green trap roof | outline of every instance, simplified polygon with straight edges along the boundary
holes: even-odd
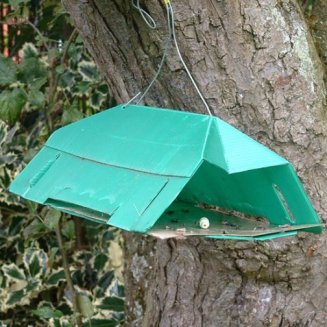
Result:
[[[10,187],[11,191],[27,199],[59,209],[77,216],[112,225],[126,230],[151,234],[161,238],[197,235],[227,239],[267,239],[295,234],[298,231],[321,232],[323,227],[290,163],[272,151],[216,117],[171,110],[132,105],[120,105],[57,130],[49,139],[41,150],[14,181]],[[208,218],[211,226],[203,230],[198,223],[202,217]]]

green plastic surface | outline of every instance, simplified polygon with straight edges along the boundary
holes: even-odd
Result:
[[[152,234],[161,237],[173,237],[183,229],[184,236],[197,235],[226,239],[270,239],[294,234],[297,230],[320,233],[323,227],[290,163],[272,151],[216,117],[171,110],[132,105],[120,105],[57,130],[49,139],[43,148],[12,183],[9,190],[29,200],[50,206],[77,216],[112,225],[126,230]],[[208,217],[211,225],[208,230],[201,229],[197,223],[201,217]],[[181,204],[188,207],[177,213],[173,221],[167,218],[167,211],[175,211]],[[226,230],[226,220],[237,227]],[[221,211],[232,211],[222,218]],[[263,220],[266,226],[261,226]]]

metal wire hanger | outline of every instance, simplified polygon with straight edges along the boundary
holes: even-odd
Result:
[[[177,40],[175,28],[175,24],[174,11],[170,0],[163,0],[166,8],[167,16],[168,36],[166,40],[162,57],[155,75],[147,87],[144,91],[137,94],[126,103],[125,106],[129,105],[131,103],[138,98],[137,104],[139,104],[149,91],[152,87],[154,83],[158,78],[162,70],[171,42],[173,42],[179,58],[187,74],[199,96],[205,107],[209,115],[212,116],[212,113],[209,106],[199,88],[186,64],[182,56]],[[150,29],[156,29],[157,25],[156,22],[149,13],[144,10],[140,5],[140,0],[132,0],[132,6],[139,11],[141,16]]]

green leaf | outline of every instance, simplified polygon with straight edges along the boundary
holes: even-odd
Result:
[[[23,234],[25,239],[28,239],[32,237],[37,238],[37,237],[42,235],[43,234],[47,231],[44,224],[39,221],[40,220],[35,219],[24,229]]]
[[[61,53],[57,47],[53,48],[51,48],[47,53],[48,58],[48,62],[51,63],[55,62],[60,59]]]
[[[0,167],[6,165],[8,165],[16,161],[17,160],[17,156],[13,153],[9,153],[2,155],[1,153],[0,156]]]
[[[118,322],[112,319],[92,319],[88,322],[85,322],[83,325],[83,327],[91,327],[89,326],[96,327],[114,327],[118,326]]]
[[[29,266],[29,271],[31,276],[34,277],[41,271],[41,266],[37,256],[35,255],[34,255],[32,260]]]
[[[16,7],[20,5],[21,4],[25,4],[29,2],[29,0],[9,0],[9,4],[14,7]]]
[[[65,279],[65,275],[64,270],[61,270],[52,274],[46,279],[45,283],[50,286],[57,286],[60,281],[64,281]]]
[[[47,228],[51,230],[53,230],[58,226],[61,216],[61,215],[60,211],[56,210],[57,209],[50,208],[47,213],[44,219],[44,223]]]
[[[9,305],[12,305],[17,303],[21,301],[21,300],[24,296],[24,290],[18,290],[20,291],[15,291],[10,294],[6,303]]]
[[[112,297],[116,297],[120,298],[124,297],[123,295],[119,294],[120,292],[119,286],[120,286],[117,280],[115,280],[115,281],[111,287],[110,288],[109,296]]]
[[[31,149],[27,149],[27,150],[24,154],[24,162],[28,162],[27,163],[32,160],[37,153],[39,149],[37,148],[29,148]],[[39,136],[43,135],[41,134],[41,132]]]
[[[27,286],[26,288],[26,292],[31,292],[37,289],[39,289],[40,284],[39,281],[35,280],[34,281],[30,281]]]
[[[94,312],[94,308],[91,301],[87,295],[82,293],[79,293],[77,296],[77,302],[80,312],[85,318],[89,318],[93,316]]]
[[[98,91],[103,94],[107,96],[108,94],[109,93],[107,84],[102,84],[98,86],[97,91]]]
[[[71,108],[64,111],[62,117],[62,124],[65,125],[79,120],[83,118],[83,113],[79,111],[79,110],[75,108]]]
[[[6,276],[12,279],[19,280],[25,280],[26,278],[24,273],[22,269],[18,268],[14,263],[10,263],[12,264],[2,266],[2,270]]]
[[[91,96],[90,103],[91,106],[95,109],[100,109],[102,104],[106,99],[107,97],[101,93],[99,92],[93,92]]]
[[[104,290],[108,288],[112,282],[114,278],[114,271],[110,271],[106,273],[100,278],[100,279],[98,283],[99,287],[100,287]]]
[[[46,38],[46,36],[37,34],[35,37],[36,43],[37,46],[41,47],[45,44],[51,41],[50,40],[47,36]]]
[[[24,58],[22,62],[18,65],[19,76],[22,82],[29,84],[36,80],[36,79],[45,78],[47,77],[47,71],[43,63],[39,59],[34,57],[29,57],[31,58]]]
[[[16,74],[17,72],[16,65],[11,58],[4,57],[1,53],[0,55],[0,85],[7,85],[16,82]]]
[[[124,322],[125,315],[124,312],[113,312],[111,317],[115,320],[121,323],[122,325]],[[121,326],[120,323],[119,326]]]
[[[37,203],[29,200],[26,200],[26,206],[28,209],[30,214],[35,214],[38,206]]]
[[[27,42],[28,43],[25,43],[22,49],[23,53],[23,57],[24,59],[31,58],[37,58],[38,56],[38,51],[34,45],[35,44],[31,43]]]
[[[25,94],[23,90],[19,88],[16,88],[12,90],[5,90],[0,93],[0,119],[1,119],[11,124],[15,123],[18,119],[23,108],[26,102],[26,99]]]
[[[89,81],[82,81],[76,84],[76,88],[74,88],[74,94],[79,95],[79,96],[84,95],[88,93],[91,87]]]
[[[75,226],[73,221],[71,219],[70,221],[66,221],[62,229],[62,234],[67,238],[70,240],[74,239],[75,235]]]
[[[53,319],[53,327],[62,327],[62,325],[59,319]]]
[[[116,312],[120,312],[124,311],[124,300],[120,298],[116,297],[108,297],[104,299],[101,304],[97,306],[99,308],[105,310],[111,310]]]
[[[47,256],[45,252],[41,249],[36,249],[32,247],[25,250],[23,258],[23,261],[26,268],[29,272],[31,277],[35,278],[35,277],[41,273],[46,271],[47,265]]]
[[[78,70],[79,72],[85,80],[90,81],[95,81],[99,79],[99,76],[98,71],[96,66],[93,62],[85,61],[81,61],[78,65]]]
[[[75,66],[77,64],[81,61],[82,55],[81,47],[77,45],[77,40],[76,38],[75,43],[71,44],[68,50],[68,54],[70,59],[71,65],[71,66]]]
[[[15,125],[15,126],[10,129],[6,138],[6,142],[5,143],[10,146],[13,141],[13,139],[16,133],[19,128],[18,124]]]
[[[11,236],[15,236],[19,234],[24,223],[24,219],[23,217],[15,216],[16,217],[12,217],[10,225],[8,229],[8,235]]]
[[[75,43],[78,44],[83,44],[84,42],[81,36],[79,35],[81,34],[79,34],[76,39]]]
[[[55,72],[59,75],[59,74],[63,74],[65,69],[65,68],[64,64],[59,64],[61,65],[57,65],[55,68]]]
[[[94,261],[94,265],[95,269],[99,272],[100,271],[104,268],[105,265],[109,260],[108,256],[102,253],[98,254],[100,255],[97,255]]]
[[[60,77],[59,84],[60,87],[64,88],[68,88],[68,89],[72,87],[75,83],[75,76],[73,72],[68,70],[69,71],[64,72]]]
[[[58,318],[62,317],[63,315],[63,313],[61,311],[52,309],[50,306],[43,306],[35,310],[32,310],[32,313],[37,316],[43,319]]]
[[[33,81],[30,85],[30,89],[36,90],[40,90],[43,85],[47,83],[47,77],[40,77],[42,78],[38,78]]]
[[[121,297],[125,297],[125,293],[124,286],[122,285],[118,285],[117,288],[117,296]]]
[[[32,88],[28,94],[28,98],[27,101],[32,105],[38,108],[42,107],[43,106],[45,101],[45,97],[43,93],[40,91],[36,89]]]

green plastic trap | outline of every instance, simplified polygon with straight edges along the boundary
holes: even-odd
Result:
[[[11,184],[10,191],[30,200],[56,208],[62,211],[98,222],[112,225],[126,230],[150,234],[162,238],[191,236],[196,235],[226,239],[270,239],[294,234],[298,231],[321,233],[323,227],[290,163],[275,153],[216,117],[171,110],[132,105],[125,107],[121,105],[57,130],[49,139],[43,148]],[[201,226],[201,217],[210,225]]]

